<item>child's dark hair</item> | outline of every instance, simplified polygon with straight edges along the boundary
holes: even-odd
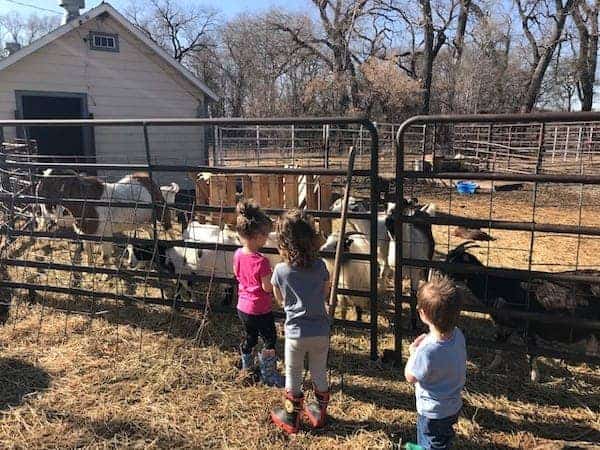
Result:
[[[457,323],[461,307],[461,302],[453,282],[448,277],[434,272],[431,277],[430,281],[421,285],[418,290],[417,297],[417,305],[418,309],[422,310],[430,322],[442,333],[447,333],[453,330]]]
[[[254,237],[261,234],[267,234],[271,231],[272,225],[272,221],[260,208],[257,204],[251,201],[245,201],[238,203],[237,208],[236,230],[241,237],[246,239]]]
[[[312,263],[318,256],[319,242],[319,237],[316,231],[312,217],[299,210],[294,209],[281,216],[277,222],[276,230],[278,234],[280,253],[285,261],[292,266],[301,268],[310,267]]]

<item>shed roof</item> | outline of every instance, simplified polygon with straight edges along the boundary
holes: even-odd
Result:
[[[46,45],[58,39],[67,33],[104,14],[108,14],[113,18],[122,26],[147,46],[162,59],[172,67],[183,77],[213,100],[217,102],[218,96],[208,86],[172,57],[164,50],[156,44],[111,5],[105,2],[90,10],[79,17],[63,25],[0,61],[0,71],[5,69],[13,65],[25,57],[35,52]]]

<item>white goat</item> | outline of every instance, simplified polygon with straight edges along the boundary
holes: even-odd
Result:
[[[370,291],[370,276],[369,261],[363,260],[346,260],[341,263],[338,287],[342,289],[349,289],[366,291]],[[342,319],[346,319],[348,307],[355,307],[358,322],[362,320],[362,314],[365,310],[369,311],[370,305],[370,299],[366,297],[355,296],[343,294],[338,294],[338,299],[340,307]],[[370,243],[368,237],[357,232],[347,233],[344,242],[344,253],[351,253],[370,254]],[[321,246],[320,251],[324,251],[335,252],[339,238],[339,233],[334,233],[329,235],[325,243]],[[331,277],[333,276],[334,266],[334,258],[323,258]],[[382,289],[381,277],[378,281],[378,293]]]
[[[386,280],[394,275],[395,267],[394,217],[395,203],[388,203],[387,212],[378,214],[377,229],[378,242],[377,255],[380,279]],[[408,258],[431,260],[435,243],[431,234],[431,226],[403,223],[402,227],[403,233],[403,255]],[[404,210],[411,212],[415,215],[435,216],[436,208],[434,204],[429,204],[417,209],[417,199],[405,200]],[[356,219],[348,218],[347,223],[348,231],[360,232],[369,238],[370,234],[370,221],[366,219]],[[411,279],[411,290],[416,290],[418,286],[418,281],[427,278],[424,274],[424,269],[410,267],[405,273],[407,278]],[[348,209],[352,212],[368,212],[367,208],[354,198],[350,196]],[[337,212],[341,211],[341,199],[337,199],[331,210]]]

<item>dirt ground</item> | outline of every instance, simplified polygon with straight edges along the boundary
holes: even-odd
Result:
[[[328,428],[315,432],[305,430],[291,439],[274,430],[267,419],[269,409],[281,402],[281,392],[258,385],[243,388],[236,382],[240,326],[232,314],[200,313],[121,302],[92,300],[47,293],[30,298],[18,292],[7,324],[0,328],[0,448],[316,448],[391,448],[400,439],[415,441],[414,388],[403,380],[402,370],[368,359],[369,333],[336,329],[332,339],[330,363],[333,394]],[[469,351],[468,376],[464,396],[465,405],[458,424],[456,449],[532,449],[593,448],[600,440],[600,367],[547,360],[542,364],[542,382],[534,385],[528,381],[528,365],[523,355],[506,354],[502,366],[493,372],[485,369],[494,357],[491,350],[472,347]],[[520,192],[493,194],[491,205],[489,193],[463,198],[442,190],[419,186],[412,191],[422,202],[435,201],[440,211],[472,217],[517,220],[532,219],[531,186]],[[600,269],[600,240],[538,233],[534,238],[532,267],[537,270]],[[11,279],[143,295],[143,287],[113,279],[105,280],[87,275],[75,277],[67,272],[9,269]],[[527,268],[531,234],[492,230],[495,242],[487,243],[475,251],[491,266]],[[578,188],[567,191],[540,190],[535,215],[536,222],[579,224]],[[74,244],[38,242],[30,246],[25,239],[16,243],[12,258],[73,263]],[[469,335],[491,338],[494,331],[491,321],[483,315],[465,313],[460,326]],[[581,225],[596,225],[600,204],[600,195],[585,189]],[[446,253],[448,245],[448,227],[434,227],[438,252]],[[380,350],[394,346],[388,322],[381,319]],[[450,247],[462,241],[450,237]],[[92,317],[85,312],[100,312]]]

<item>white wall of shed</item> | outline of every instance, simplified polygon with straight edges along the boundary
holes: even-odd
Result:
[[[93,20],[72,31],[0,72],[0,118],[13,120],[17,107],[14,91],[29,91],[87,93],[89,111],[98,119],[127,118],[196,118],[206,98],[203,93],[185,79],[134,36],[109,17]],[[162,127],[149,129],[151,151],[154,161],[163,164],[197,164],[202,162],[204,157],[204,130],[200,127]],[[142,163],[146,160],[142,129],[115,127],[101,127],[95,129],[95,148],[98,163]],[[90,30],[119,34],[119,53],[91,50],[87,39]],[[191,183],[185,175],[158,174],[161,184],[176,181],[184,188],[191,188]],[[15,137],[15,129],[4,129],[5,138]],[[121,174],[111,172],[111,179]]]

